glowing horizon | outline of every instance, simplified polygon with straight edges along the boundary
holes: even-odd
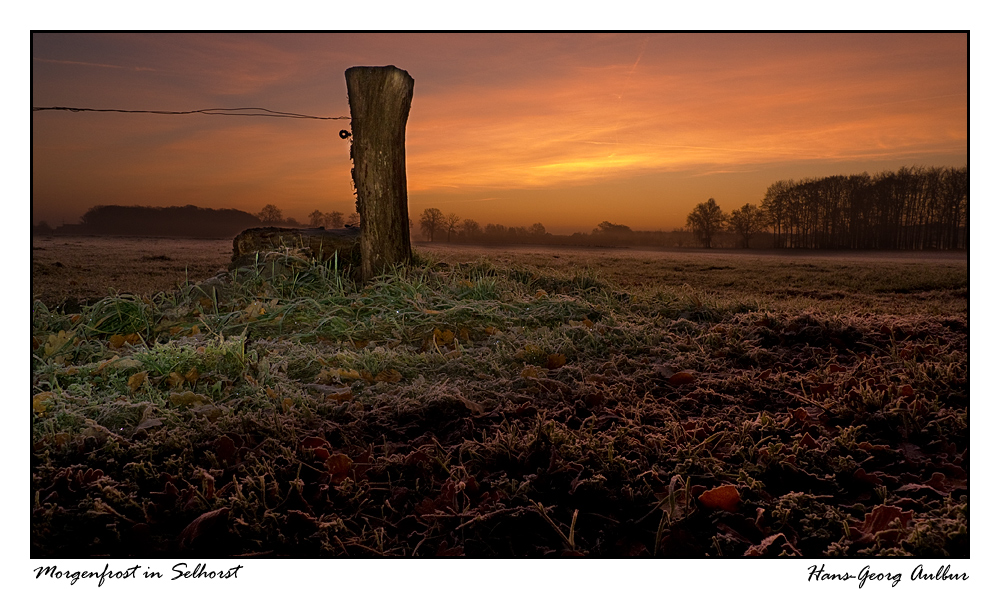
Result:
[[[780,179],[891,170],[904,166],[965,166],[968,159],[968,39],[966,34],[340,34],[111,34],[33,34],[33,105],[166,110],[252,106],[324,116],[348,115],[344,70],[355,65],[397,65],[415,77],[414,99],[407,127],[407,172],[411,217],[431,206],[485,223],[528,226],[539,221],[555,234],[590,229],[605,220],[639,229],[679,228],[694,205],[712,196],[725,210],[760,201],[767,186]],[[33,219],[55,225],[75,222],[86,209],[99,204],[236,208],[255,213],[270,202],[302,222],[312,210],[351,212],[354,206],[347,143],[336,136],[349,122],[217,117],[47,112],[33,114]]]

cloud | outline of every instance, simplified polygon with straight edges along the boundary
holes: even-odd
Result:
[[[112,64],[85,62],[81,61],[63,60],[49,59],[34,57],[33,60],[40,62],[64,65],[70,65],[116,69],[135,71],[157,71],[153,68],[136,66],[125,66]]]

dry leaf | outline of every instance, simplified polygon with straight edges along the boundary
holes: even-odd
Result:
[[[294,404],[294,400],[290,398],[284,398],[282,401],[282,410],[285,414],[291,409]]]
[[[361,374],[357,370],[351,369],[347,369],[339,368],[336,373],[340,378],[342,380],[358,380],[362,378]]]
[[[200,376],[197,368],[193,368],[186,373],[185,372],[184,379],[189,383],[195,383]]]
[[[110,337],[108,341],[109,345],[112,349],[117,349],[121,347],[125,344],[125,337],[119,334],[115,334]]]
[[[720,486],[706,491],[698,497],[699,502],[706,507],[716,509],[720,509],[731,512],[736,512],[740,498],[736,486],[730,484]]]
[[[128,385],[131,392],[135,392],[147,382],[148,371],[143,371],[135,374],[130,377],[128,381]]]
[[[440,329],[435,328],[434,333],[434,340],[437,345],[449,345],[453,343],[454,339],[454,333],[450,330],[441,331]]]
[[[373,379],[378,382],[388,382],[392,383],[401,382],[402,376],[400,372],[394,369],[390,369],[379,372]]]
[[[38,414],[44,414],[53,404],[52,398],[54,394],[52,391],[35,394],[32,398],[32,403],[33,411]]]
[[[325,461],[327,469],[331,477],[334,482],[339,482],[346,478],[353,462],[345,453],[334,452]]]
[[[195,407],[210,404],[209,398],[204,395],[194,393],[191,391],[185,391],[183,392],[174,392],[169,394],[169,400],[171,404],[179,406],[190,406]]]
[[[534,295],[535,300],[536,299],[543,298],[548,296],[548,294],[545,290],[541,289],[538,289]]]
[[[57,334],[50,334],[43,348],[44,357],[52,356],[71,340],[72,340],[75,333],[71,331],[68,333],[61,329]]]
[[[669,383],[674,386],[677,386],[691,383],[695,381],[694,375],[686,371],[681,371],[683,372],[678,372],[669,378]]]
[[[271,387],[267,387],[265,390],[266,393],[269,398],[273,399],[277,398],[277,394]]]
[[[565,355],[561,354],[548,354],[546,366],[549,370],[559,368],[565,365],[567,361]]]
[[[191,327],[191,336],[200,334],[200,330],[198,326],[196,325],[195,325]]]
[[[181,388],[185,380],[184,376],[177,372],[171,372],[167,378],[167,381],[171,388]]]
[[[525,367],[522,371],[520,375],[523,378],[541,378],[546,375],[545,371],[537,367],[529,365]]]

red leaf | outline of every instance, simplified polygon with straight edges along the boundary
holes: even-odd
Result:
[[[709,508],[720,509],[731,512],[735,512],[740,499],[736,486],[731,484],[720,486],[706,491],[697,498],[701,504]]]
[[[799,443],[804,447],[812,449],[818,448],[819,444],[814,440],[808,432],[803,435]]]
[[[325,460],[327,469],[330,474],[333,481],[338,482],[343,481],[347,476],[353,461],[346,455],[338,452],[334,452]]]
[[[695,377],[691,373],[686,371],[676,373],[670,377],[669,382],[672,386],[677,386],[691,383],[695,381]]]
[[[199,516],[184,528],[179,537],[181,548],[187,548],[200,537],[210,532],[215,531],[223,527],[227,523],[229,508],[223,507],[203,514]]]

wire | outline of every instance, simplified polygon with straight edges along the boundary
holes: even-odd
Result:
[[[214,108],[185,111],[126,110],[122,109],[99,109],[56,106],[58,107],[32,107],[32,112],[40,111],[55,110],[74,112],[102,112],[135,113],[170,115],[204,114],[209,115],[232,116],[246,116],[328,120],[350,119],[350,116],[330,117],[325,117],[277,111],[256,107],[226,108]],[[261,111],[259,112],[235,112],[237,111]]]

